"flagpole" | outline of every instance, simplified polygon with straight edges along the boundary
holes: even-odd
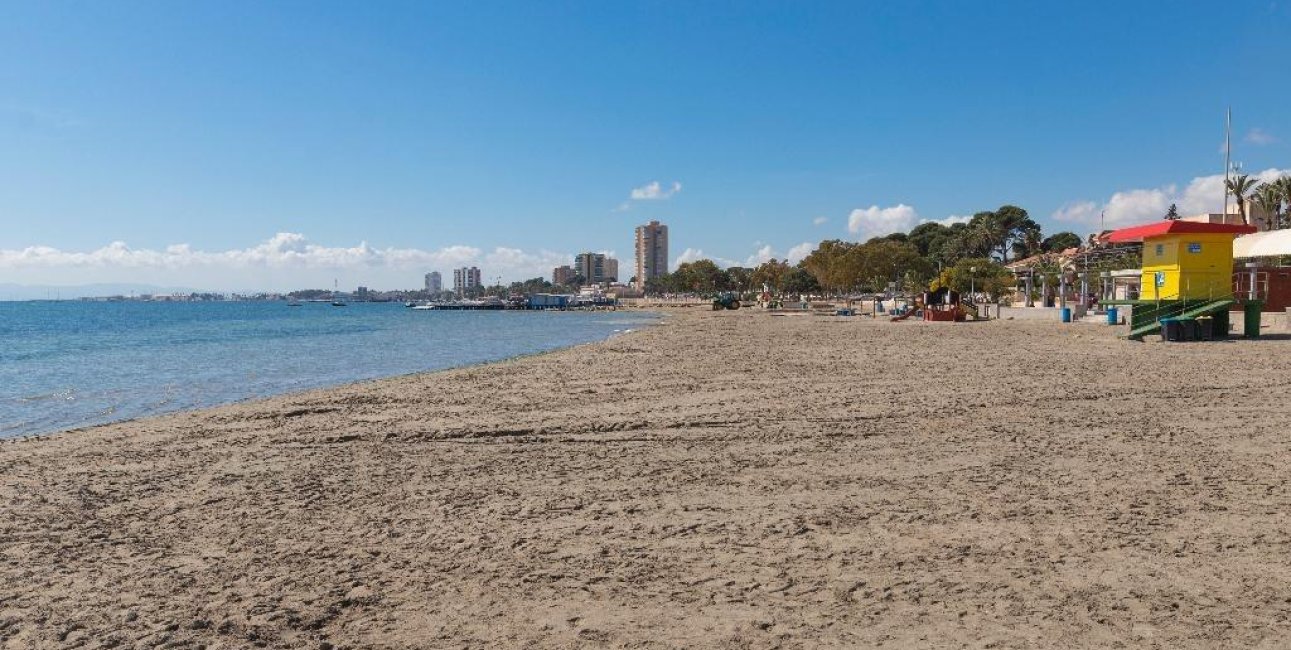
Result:
[[[1225,223],[1227,222],[1228,208],[1229,185],[1231,164],[1230,160],[1231,156],[1231,105],[1227,109],[1226,118],[1225,149],[1225,173],[1224,196],[1224,206],[1223,210]]]

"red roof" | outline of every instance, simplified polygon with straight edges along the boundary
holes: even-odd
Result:
[[[1114,243],[1139,242],[1146,238],[1178,234],[1232,234],[1237,235],[1254,233],[1258,229],[1253,226],[1243,225],[1223,224],[1177,220],[1163,220],[1154,223],[1126,228],[1113,231],[1107,234],[1106,241]]]

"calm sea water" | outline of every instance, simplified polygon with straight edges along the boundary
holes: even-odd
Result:
[[[654,315],[628,312],[463,312],[415,311],[391,303],[358,303],[342,308],[313,303],[291,308],[282,303],[0,302],[0,437],[30,435],[361,380],[473,364],[598,340],[655,322]]]

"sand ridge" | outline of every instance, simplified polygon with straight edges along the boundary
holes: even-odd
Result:
[[[1115,328],[1010,321],[958,325],[680,310],[659,326],[574,349],[483,366],[358,384],[0,445],[0,643],[4,647],[877,647],[1279,647],[1291,634],[1291,533],[1288,529],[1289,359],[1286,338],[1183,345],[1121,342]]]

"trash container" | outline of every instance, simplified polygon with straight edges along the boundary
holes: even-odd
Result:
[[[1066,323],[1070,323],[1072,320],[1072,312],[1071,308],[1067,307],[1063,307],[1060,311],[1060,316],[1061,322]]]
[[[1182,328],[1179,319],[1172,318],[1160,319],[1161,328],[1162,326],[1161,334],[1163,341],[1180,341],[1182,336]]]
[[[1262,302],[1256,301],[1250,301],[1243,304],[1244,316],[1244,336],[1251,338],[1259,337],[1261,317]]]
[[[1187,319],[1179,319],[1180,329],[1180,340],[1185,341],[1192,341],[1199,340],[1197,329],[1198,325],[1196,319],[1189,318]]]
[[[1113,307],[1109,307],[1106,312],[1108,325],[1117,325],[1119,316],[1117,308]]]
[[[1214,318],[1209,316],[1202,316],[1195,319],[1195,340],[1202,341],[1211,341],[1214,337]]]

